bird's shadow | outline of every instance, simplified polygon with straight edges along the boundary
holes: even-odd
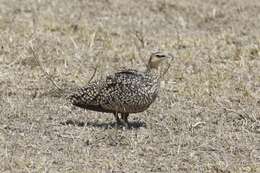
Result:
[[[70,120],[68,120],[64,122],[60,122],[61,125],[69,125],[82,127],[87,126],[99,128],[106,128],[104,129],[113,128],[122,128],[125,126],[121,125],[117,125],[117,123],[115,122],[104,123],[103,121],[103,123],[97,122],[89,122],[85,123],[81,121],[69,119]],[[146,124],[144,122],[134,121],[133,122],[129,122],[129,129],[138,129],[142,127],[146,127]]]

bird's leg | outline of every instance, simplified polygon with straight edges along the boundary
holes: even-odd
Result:
[[[117,112],[115,112],[114,115],[115,118],[118,126],[119,124],[120,126],[121,122],[120,120]]]
[[[128,119],[129,113],[121,113],[121,118],[123,121],[124,125],[128,128],[129,128],[129,124]]]

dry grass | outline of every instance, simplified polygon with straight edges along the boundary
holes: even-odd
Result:
[[[216,173],[227,172],[260,172],[260,28],[260,0],[247,1],[243,0],[182,0],[144,0],[140,1],[120,0],[81,1],[45,0],[41,1],[27,0],[1,0],[0,7],[0,136],[0,172],[202,172]],[[95,67],[98,67],[95,80],[123,66],[141,68],[147,59],[147,55],[156,48],[174,53],[177,57],[164,82],[160,97],[147,112],[129,116],[135,126],[132,130],[117,129],[113,127],[113,116],[79,109],[71,110],[64,99],[55,94],[55,89],[33,57],[31,46],[33,47],[47,73],[63,88],[83,85],[90,79]],[[67,122],[79,122],[75,124]]]

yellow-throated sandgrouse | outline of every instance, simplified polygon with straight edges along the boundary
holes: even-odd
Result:
[[[171,54],[160,52],[156,52],[151,54],[145,71],[141,72],[136,70],[129,69],[119,71],[112,75],[107,76],[105,79],[91,82],[84,87],[79,89],[68,97],[70,102],[75,106],[90,110],[101,112],[109,113],[113,113],[115,117],[118,124],[123,124],[128,127],[128,117],[130,113],[136,113],[145,111],[154,101],[158,94],[160,86],[160,79],[167,71],[173,58]],[[121,120],[118,115],[118,114],[121,114]]]

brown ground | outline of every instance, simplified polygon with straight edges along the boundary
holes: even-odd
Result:
[[[1,0],[0,5],[0,154],[0,172],[147,172],[207,172],[211,173],[234,172],[260,172],[260,0],[254,0],[155,0],[70,0],[66,1],[62,0]],[[69,108],[64,98],[56,94],[54,85],[50,82],[33,56],[31,48],[32,45],[44,68],[61,87],[82,86],[90,79],[94,67],[99,66],[94,79],[98,79],[121,67],[141,68],[152,50],[160,49],[171,52],[177,56],[164,82],[160,96],[147,112],[129,116],[133,129],[115,129],[113,115]]]

